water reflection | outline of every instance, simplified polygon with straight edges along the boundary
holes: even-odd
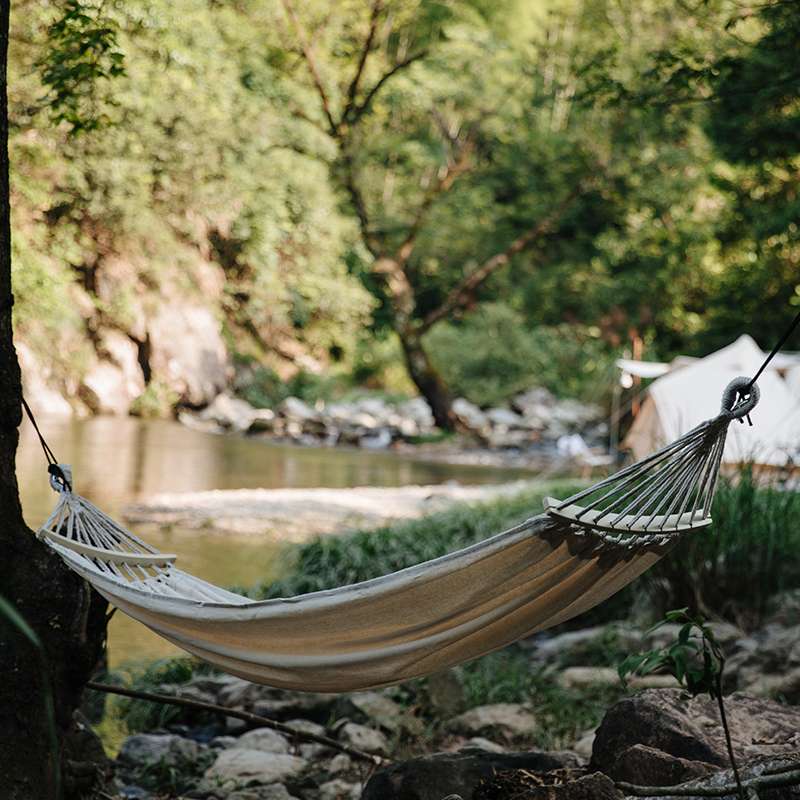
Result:
[[[384,485],[434,484],[454,480],[467,484],[498,482],[524,476],[524,472],[428,462],[392,454],[341,449],[303,448],[234,436],[218,436],[191,430],[173,421],[98,417],[85,420],[42,420],[40,426],[58,458],[72,465],[76,487],[82,494],[116,517],[127,503],[158,493],[243,488],[336,487]],[[266,537],[232,537],[216,532],[175,530],[146,534],[158,549],[179,553],[181,567],[222,586],[247,585],[276,576],[280,545]],[[23,509],[28,524],[35,528],[46,518],[55,499],[47,480],[46,464],[33,429],[28,424],[22,429],[17,465]],[[115,615],[110,627],[109,653],[112,666],[134,659],[147,660],[177,652],[172,646],[121,614]]]

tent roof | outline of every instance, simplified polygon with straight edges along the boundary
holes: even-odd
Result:
[[[719,411],[722,391],[734,377],[754,375],[765,355],[752,338],[745,335],[721,350],[674,369],[654,381],[649,388],[648,402],[654,406],[638,416],[625,443],[633,449],[637,457],[641,457],[645,448],[649,452],[657,446],[674,440],[704,420],[714,417]],[[800,455],[800,395],[793,395],[788,384],[773,370],[768,370],[760,377],[761,400],[751,416],[753,425],[732,423],[730,427],[724,457],[725,462],[740,462],[753,461],[760,464],[785,465],[790,457]],[[654,442],[656,433],[662,442]]]

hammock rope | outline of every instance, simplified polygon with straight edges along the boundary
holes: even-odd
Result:
[[[545,512],[509,530],[445,556],[373,580],[291,598],[257,601],[210,584],[175,567],[176,555],[160,552],[73,491],[71,468],[58,464],[25,403],[47,458],[51,487],[59,494],[55,509],[37,533],[72,569],[93,585],[111,604],[185,650],[237,677],[284,688],[330,692],[351,691],[392,684],[446,669],[563,622],[605,601],[653,565],[684,536],[707,527],[729,426],[735,419],[743,423],[760,399],[757,379],[800,321],[800,314],[753,378],[737,377],[724,390],[720,413],[648,457],[564,500],[545,499]]]

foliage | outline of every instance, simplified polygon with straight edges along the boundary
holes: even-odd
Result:
[[[157,660],[149,664],[129,667],[126,672],[115,673],[114,679],[133,689],[141,691],[164,692],[164,685],[178,685],[185,684],[195,676],[213,674],[215,669],[206,663],[187,656]],[[114,697],[112,701],[112,714],[123,722],[129,734],[163,728],[181,718],[186,712],[177,707],[133,698]]]
[[[708,533],[686,538],[651,570],[646,579],[662,607],[681,603],[711,615],[717,615],[749,628],[757,626],[767,611],[770,597],[779,592],[800,587],[800,494],[777,487],[761,486],[758,477],[749,469],[734,478],[720,481],[712,510],[714,524]]]
[[[119,47],[115,22],[105,13],[106,0],[66,0],[59,17],[50,24],[47,31],[49,47],[39,64],[42,82],[48,91],[45,100],[54,124],[66,123],[72,134],[94,130],[109,122],[108,116],[101,107],[113,104],[109,88],[101,93],[99,83],[124,75],[124,56]]]
[[[650,630],[655,631],[664,624],[672,623],[680,625],[675,641],[661,648],[643,653],[630,655],[620,663],[618,671],[623,683],[629,674],[647,675],[656,671],[665,671],[672,676],[694,696],[705,693],[717,701],[729,756],[741,800],[747,799],[741,783],[726,716],[723,694],[723,676],[725,660],[722,650],[712,630],[702,617],[691,615],[686,608],[668,612],[663,621]]]
[[[530,381],[576,396],[602,396],[607,366],[634,334],[645,340],[645,358],[708,352],[747,330],[764,346],[775,340],[800,302],[798,226],[797,3],[772,0],[745,10],[731,0],[697,4],[595,0],[579,4],[418,0],[199,4],[184,0],[74,0],[58,5],[32,0],[12,20],[9,72],[16,329],[65,393],[76,392],[99,330],[120,327],[140,342],[160,304],[186,300],[210,305],[223,322],[229,349],[279,372],[309,356],[325,367],[376,388],[408,390],[410,384],[397,337],[417,334],[456,391],[482,404],[499,402]],[[542,223],[543,228],[518,250],[508,248]]]
[[[576,397],[587,401],[604,402],[614,379],[614,352],[600,338],[576,326],[541,326],[531,329],[526,326],[524,316],[499,303],[485,304],[459,323],[446,323],[436,327],[428,336],[431,355],[453,392],[483,406],[498,405],[517,393],[533,386],[543,386],[558,396]]]
[[[367,580],[438,557],[486,538],[523,521],[538,510],[546,493],[568,494],[568,486],[547,487],[498,502],[474,506],[462,505],[416,520],[403,522],[373,530],[358,531],[341,537],[322,536],[289,551],[290,564],[285,578],[257,588],[256,595],[264,598],[287,597]]]
[[[703,619],[689,614],[688,608],[668,612],[663,620],[651,628],[649,634],[668,624],[679,624],[680,628],[674,642],[658,649],[628,656],[619,664],[618,671],[623,683],[629,674],[644,676],[656,672],[665,672],[671,675],[693,695],[707,693],[713,700],[719,696],[721,689],[721,677],[725,659],[712,630]]]

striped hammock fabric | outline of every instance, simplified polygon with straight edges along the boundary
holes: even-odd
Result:
[[[565,501],[547,500],[545,513],[463,550],[369,581],[291,598],[255,601],[212,585],[175,567],[176,555],[160,553],[73,491],[69,469],[63,466],[50,481],[59,494],[55,509],[38,534],[110,603],[176,645],[227,672],[252,681],[297,690],[328,692],[352,691],[396,683],[452,667],[579,615],[606,600],[658,561],[681,537],[707,527],[727,429],[732,420],[744,418],[758,401],[758,389],[743,377],[726,388],[721,413],[655,454]]]

